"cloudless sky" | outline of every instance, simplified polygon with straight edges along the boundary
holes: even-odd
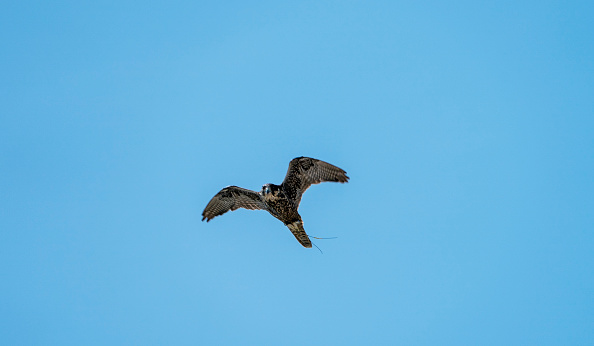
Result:
[[[594,7],[590,1],[296,1],[144,2],[122,1],[16,1],[0,4],[0,340],[7,345],[378,345],[551,345],[590,344],[594,341]],[[264,183],[281,183],[292,157],[311,156],[344,168],[352,180],[347,184],[315,184],[304,196],[299,210],[310,236],[339,238],[313,241],[324,251],[303,248],[283,224],[263,211],[238,210],[202,223],[201,212],[212,196],[228,184],[259,190]]]

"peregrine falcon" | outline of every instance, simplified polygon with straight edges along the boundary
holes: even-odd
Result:
[[[235,186],[225,187],[214,196],[207,205],[202,214],[202,221],[207,220],[207,222],[214,218],[227,212],[242,208],[253,210],[259,209],[268,211],[271,215],[283,222],[293,234],[300,244],[307,248],[311,248],[312,244],[304,229],[302,219],[298,212],[298,208],[303,194],[312,184],[317,184],[321,182],[335,182],[346,183],[349,179],[344,170],[321,160],[305,157],[299,157],[291,160],[284,180],[280,185],[270,184],[265,184],[259,192],[254,191]]]

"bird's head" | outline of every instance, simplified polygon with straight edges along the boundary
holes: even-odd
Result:
[[[280,188],[278,185],[270,184],[266,184],[262,186],[262,189],[261,194],[266,197],[268,197],[277,196],[280,190]]]

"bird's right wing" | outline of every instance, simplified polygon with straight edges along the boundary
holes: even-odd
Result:
[[[264,210],[268,210],[267,206],[260,194],[254,191],[235,186],[228,186],[219,191],[210,201],[207,205],[202,214],[202,221],[206,220],[207,222],[215,217],[223,214],[229,211],[233,211],[239,208],[243,208],[253,210],[259,209]]]

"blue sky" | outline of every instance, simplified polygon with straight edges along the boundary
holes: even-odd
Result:
[[[594,339],[594,196],[594,10],[587,1],[421,2],[334,1],[274,2],[59,2],[26,1],[0,5],[0,262],[0,339],[10,345],[118,345],[277,344],[544,345],[588,344]],[[216,191],[229,184],[257,190],[265,183],[280,183],[292,157],[312,156],[344,168],[352,179],[348,184],[319,184],[307,191],[299,208],[309,235],[338,239],[314,241],[325,253],[301,247],[284,225],[263,211],[236,210],[208,223],[200,221],[203,208]]]

